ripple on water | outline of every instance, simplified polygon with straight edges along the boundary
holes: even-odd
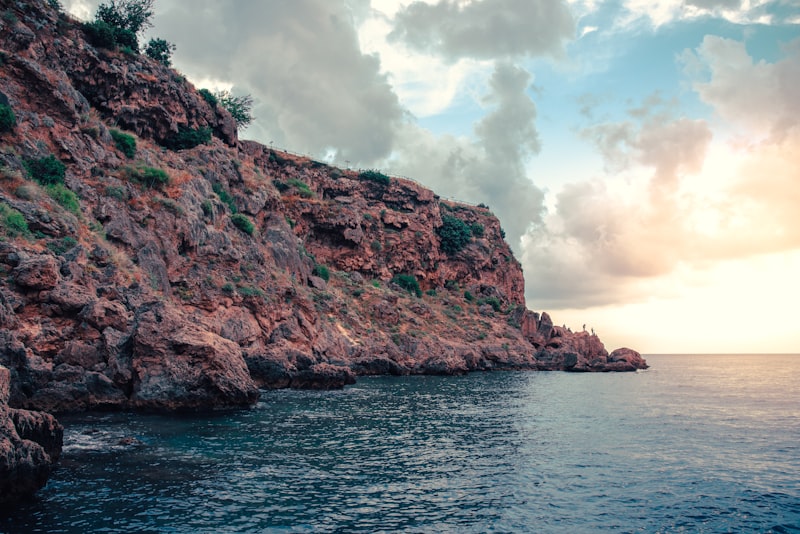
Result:
[[[755,375],[749,382],[730,375],[735,365],[699,361],[696,374],[687,370],[692,360],[654,359],[650,372],[621,375],[574,375],[559,373],[503,373],[448,377],[371,378],[341,392],[267,391],[254,409],[205,417],[108,414],[68,419],[63,463],[37,501],[6,514],[0,522],[3,532],[148,531],[187,532],[336,532],[584,532],[588,531],[693,532],[800,532],[799,444],[800,440],[800,365],[771,382]],[[766,367],[745,364],[750,374]]]

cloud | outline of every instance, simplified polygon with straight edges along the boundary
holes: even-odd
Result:
[[[518,249],[519,238],[531,227],[541,224],[544,195],[525,174],[526,159],[539,151],[540,143],[535,124],[537,113],[536,106],[527,94],[532,78],[527,71],[509,63],[500,62],[496,65],[489,84],[489,93],[483,101],[491,109],[474,127],[475,138],[434,135],[412,123],[406,127],[394,155],[385,165],[394,171],[417,179],[443,196],[476,203],[487,203],[500,218],[506,231],[508,242]]]
[[[635,22],[644,19],[657,28],[676,21],[696,19],[702,17],[709,17],[721,19],[737,24],[771,24],[783,20],[773,14],[769,8],[780,3],[773,0],[625,0],[623,5],[626,13],[620,19],[620,26],[626,27]]]
[[[369,164],[391,152],[398,126],[404,121],[404,112],[385,75],[381,73],[379,58],[361,53],[354,25],[354,13],[346,2],[325,0],[297,0],[290,2],[266,2],[225,0],[194,0],[190,2],[162,1],[156,22],[159,33],[180,44],[175,54],[175,61],[192,79],[215,78],[234,83],[234,91],[251,93],[255,100],[254,114],[257,118],[248,135],[299,151],[320,155],[333,153],[339,159]],[[361,1],[356,7],[356,14],[364,11]]]
[[[394,27],[389,39],[403,42],[413,49],[434,55],[440,55],[452,61],[462,58],[493,59],[521,56],[561,55],[564,42],[574,37],[575,23],[568,5],[560,0],[473,0],[468,2],[448,0],[440,0],[434,4],[417,1],[406,6],[395,14]]]
[[[684,52],[683,61],[691,68],[694,79],[693,87],[703,101],[712,106],[720,116],[735,126],[771,135],[784,135],[788,129],[795,128],[800,124],[800,39],[795,40],[784,48],[787,57],[775,63],[755,62],[748,54],[744,43],[708,34],[697,50]],[[698,64],[705,67],[705,72],[697,72]],[[696,79],[704,74],[708,80]]]
[[[648,300],[656,287],[669,287],[666,281],[680,272],[701,271],[720,262],[745,259],[766,254],[800,250],[800,166],[800,114],[798,110],[800,61],[798,40],[785,47],[785,57],[773,63],[752,61],[741,42],[709,36],[696,50],[684,55],[692,64],[693,87],[724,124],[715,134],[707,122],[677,115],[669,102],[659,98],[648,98],[623,121],[595,123],[581,133],[606,158],[606,176],[567,185],[556,197],[556,208],[544,218],[544,224],[529,231],[523,239],[522,263],[526,271],[527,297],[534,306],[548,308],[577,308]]]

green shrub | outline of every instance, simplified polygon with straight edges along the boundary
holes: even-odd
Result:
[[[23,163],[31,178],[43,185],[51,185],[63,183],[66,169],[65,165],[52,154],[45,157],[36,159],[24,159]]]
[[[241,286],[237,288],[237,292],[241,295],[247,297],[264,297],[264,292],[260,288],[252,286]]]
[[[216,97],[210,90],[204,88],[197,91],[200,95],[211,107],[215,107],[218,105],[218,101]]]
[[[213,217],[214,214],[213,205],[210,200],[207,199],[202,201],[201,206],[203,213],[206,217]]]
[[[430,289],[425,292],[426,295],[434,297],[438,294],[437,293],[435,289]]]
[[[136,140],[133,136],[112,128],[110,131],[111,136],[114,141],[116,146],[127,158],[131,159],[135,157],[136,153]]]
[[[145,49],[145,54],[152,59],[157,61],[167,67],[171,67],[171,56],[175,49],[175,45],[163,39],[157,38],[152,38],[148,43]]]
[[[12,131],[16,123],[16,118],[14,113],[12,109],[9,105],[5,104],[0,104],[0,133]]]
[[[413,275],[403,274],[398,274],[393,277],[392,282],[411,293],[415,294],[417,297],[421,297],[422,293],[421,289],[417,280]]]
[[[312,274],[321,278],[327,282],[330,277],[330,273],[328,267],[324,265],[320,264],[315,264],[315,265],[312,271]]]
[[[26,220],[22,213],[4,203],[0,203],[0,224],[4,229],[6,234],[11,237],[22,236],[28,236],[31,234]]]
[[[81,214],[79,201],[77,195],[72,191],[68,189],[62,184],[59,183],[46,186],[45,188],[49,196],[65,209],[73,214],[77,215]]]
[[[471,223],[470,228],[471,232],[474,237],[480,238],[484,236],[485,230],[483,225],[479,223],[476,222],[472,224]]]
[[[472,233],[470,229],[465,222],[455,217],[448,215],[443,215],[442,220],[443,224],[436,231],[440,238],[441,242],[441,249],[448,255],[455,255],[467,245],[470,241]]]
[[[236,213],[236,214],[231,215],[231,220],[234,225],[239,229],[245,233],[252,236],[255,230],[255,226],[253,222],[245,215]]]
[[[222,202],[228,206],[232,214],[236,214],[238,211],[234,198],[224,189],[220,183],[216,182],[212,186],[212,190],[216,193]]]
[[[100,48],[112,49],[116,47],[116,29],[112,26],[105,22],[100,20],[96,20],[91,22],[86,22],[81,26],[90,44]]]
[[[105,194],[110,197],[120,200],[127,200],[128,196],[125,188],[121,186],[107,186],[105,189]]]
[[[359,173],[359,178],[367,180],[373,181],[382,185],[386,186],[390,185],[391,181],[390,177],[384,174],[377,170],[366,170]]]
[[[224,293],[231,294],[235,291],[235,286],[230,282],[226,282],[221,288],[221,289]]]
[[[181,126],[178,132],[162,141],[162,145],[171,150],[175,151],[193,148],[201,144],[206,144],[210,142],[211,138],[211,129],[207,127],[197,129]]]
[[[46,246],[49,249],[57,255],[62,255],[73,248],[77,245],[77,240],[71,236],[67,236],[60,239],[49,240]]]
[[[377,240],[373,240],[370,245],[370,247],[374,252],[378,252],[382,250],[382,244]]]
[[[150,188],[157,188],[169,183],[169,175],[162,169],[142,165],[138,165],[134,167],[124,167],[123,170],[128,179],[136,181]]]
[[[289,190],[290,186],[286,183],[282,181],[278,180],[273,180],[273,184],[277,190],[281,193],[283,193]]]
[[[302,181],[296,178],[288,179],[287,185],[297,188],[300,195],[305,198],[310,198],[314,196],[314,192],[310,189],[309,185]]]
[[[495,312],[500,312],[501,308],[501,303],[497,297],[489,297],[478,300],[479,305],[487,304],[491,306]]]
[[[474,301],[474,297],[471,292],[467,291],[465,291],[464,294],[464,298],[469,302],[470,302]]]

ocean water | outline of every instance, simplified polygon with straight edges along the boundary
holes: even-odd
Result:
[[[339,392],[267,391],[254,409],[214,415],[170,417],[135,414],[95,414],[66,418],[65,448],[61,465],[36,500],[0,513],[0,532],[21,532],[692,532],[800,532],[800,356],[757,355],[648,356],[649,370],[626,374],[587,374],[512,372],[471,374],[463,377],[363,377],[356,385]]]

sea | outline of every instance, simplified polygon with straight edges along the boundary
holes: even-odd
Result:
[[[0,512],[0,532],[194,532],[509,532],[560,533],[625,532],[666,533],[800,533],[800,355],[648,355],[650,369],[634,373],[580,374],[557,372],[486,372],[457,377],[422,376],[365,378],[339,392],[266,391],[253,409],[213,414],[172,416],[125,413],[95,413],[64,417],[65,445],[60,464],[45,488],[31,501]]]

